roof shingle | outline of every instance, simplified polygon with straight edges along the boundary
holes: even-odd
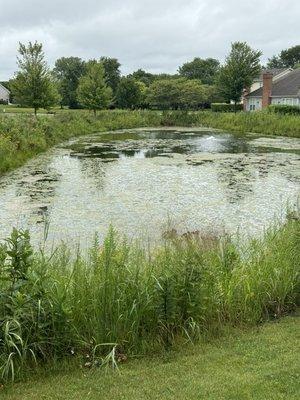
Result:
[[[299,68],[292,71],[288,74],[274,82],[272,86],[272,97],[277,96],[300,96],[300,68]],[[263,93],[263,87],[262,87],[248,94],[246,97],[261,97]]]

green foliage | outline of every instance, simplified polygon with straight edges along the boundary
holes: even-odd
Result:
[[[287,67],[295,68],[300,62],[300,45],[297,45],[284,50],[282,50],[278,56],[274,56],[268,60],[267,68],[280,68],[284,67],[289,68]]]
[[[147,72],[141,69],[139,69],[128,76],[131,77],[138,81],[142,82],[148,87],[155,79],[155,75]]]
[[[225,65],[221,68],[218,80],[218,85],[222,94],[227,101],[233,101],[237,104],[240,100],[244,89],[250,87],[254,79],[260,72],[261,68],[259,59],[262,53],[259,51],[253,50],[246,42],[236,42],[232,44],[231,52],[226,59]]]
[[[177,79],[166,79],[154,81],[149,87],[147,101],[152,107],[163,109],[194,109],[201,108],[210,103],[216,95],[216,88],[212,86],[204,85],[196,79],[190,80],[183,78]]]
[[[197,109],[202,105],[209,102],[208,90],[206,85],[202,85],[201,82],[196,79],[186,81],[181,85],[180,90],[180,98],[181,108],[193,109]]]
[[[95,115],[97,110],[107,108],[111,104],[112,100],[112,89],[107,86],[104,74],[105,74],[104,68],[102,62],[92,61],[87,64],[86,69],[86,74],[80,78],[79,83],[78,90],[77,88],[78,99],[81,105],[90,110],[94,110]]]
[[[30,115],[22,113],[8,116],[4,114],[0,116],[0,175],[9,170],[23,164],[26,160],[56,144],[75,136],[117,129],[130,128],[134,128],[146,126],[159,126],[160,122],[160,117],[158,113],[149,111],[105,111],[99,112],[97,118],[92,118],[89,112],[85,110],[69,111],[62,110],[55,115],[48,117],[38,116],[38,118],[34,118]],[[13,109],[15,114],[17,109]]]
[[[300,115],[300,106],[284,105],[277,105],[273,104],[268,107],[267,111],[273,113],[277,114],[290,115]]]
[[[194,60],[190,62],[184,63],[179,69],[179,74],[183,77],[190,79],[195,79],[200,80],[204,84],[213,84],[219,70],[220,64],[218,60],[211,58],[204,59],[198,58],[194,58]]]
[[[85,70],[85,63],[80,58],[76,57],[62,57],[55,62],[54,75],[57,77],[59,85],[59,89],[61,97],[61,104],[69,107],[70,108],[78,108],[77,90],[79,82],[80,77],[84,76]]]
[[[300,137],[300,121],[298,115],[283,115],[276,113],[265,112],[247,113],[218,113],[207,111],[200,112],[180,111],[167,111],[163,112],[146,110],[142,111],[125,111],[109,110],[99,112],[97,118],[91,118],[90,113],[84,110],[78,111],[62,111],[50,117],[38,116],[37,120],[28,114],[21,113],[17,115],[0,115],[0,174],[23,164],[26,160],[56,144],[75,136],[118,129],[163,126],[204,126],[228,130],[235,132],[254,132],[266,135],[282,135],[294,137]],[[19,109],[13,109],[15,113]]]
[[[145,85],[141,82],[136,81],[133,77],[123,77],[120,82],[116,93],[117,105],[121,108],[133,109],[139,107],[144,103],[145,99],[145,89],[146,91]]]
[[[165,79],[164,80],[154,81],[151,85],[148,92],[148,98],[147,100],[152,107],[164,109],[170,109],[168,108],[174,109],[179,108],[180,102],[180,84],[177,80]]]
[[[275,56],[275,55],[268,59],[267,68],[271,69],[276,68],[284,68],[285,66],[283,62],[280,58],[280,56]]]
[[[10,84],[14,99],[23,106],[33,107],[36,113],[39,108],[43,108],[47,109],[52,106],[58,103],[59,99],[58,93],[50,72],[46,63],[44,60],[44,54],[42,49],[42,45],[36,42],[34,43],[29,42],[28,47],[20,43],[19,50],[20,57],[18,59],[19,70]]]
[[[0,367],[3,381],[16,379],[37,365],[76,355],[79,362],[85,362],[87,355],[91,364],[114,363],[119,354],[152,353],[173,345],[180,337],[195,341],[204,335],[217,333],[224,325],[253,325],[270,318],[277,318],[294,309],[296,305],[299,292],[299,274],[300,252],[299,242],[300,226],[299,219],[295,215],[282,226],[269,231],[263,239],[250,242],[241,257],[241,250],[227,237],[196,236],[192,237],[174,237],[148,253],[142,244],[126,243],[111,227],[102,247],[96,242],[88,257],[77,255],[70,256],[71,252],[64,247],[57,249],[49,256],[40,251],[33,253],[27,232],[14,231],[11,238],[0,249]]]
[[[55,366],[49,371],[49,364],[39,369],[37,373],[25,382],[4,387],[1,394],[1,400],[66,400],[84,399],[99,400],[99,391],[103,400],[140,400],[144,399],[185,400],[190,399],[221,400],[267,400],[299,400],[299,349],[298,341],[300,321],[299,313],[249,329],[234,328],[226,330],[222,336],[208,341],[202,341],[198,344],[177,344],[176,351],[166,352],[159,356],[139,357],[120,366],[120,373],[104,373],[101,369],[89,371],[85,368],[79,368],[71,363]]]
[[[119,62],[116,58],[102,57],[101,57],[100,61],[103,65],[104,69],[104,74],[106,82],[106,83],[112,90],[113,95],[115,96],[119,82],[120,82],[120,75],[121,77],[120,68],[121,64]]]
[[[241,104],[237,104],[219,103],[212,103],[211,106],[211,110],[214,112],[231,112],[242,111],[243,109],[243,105]]]

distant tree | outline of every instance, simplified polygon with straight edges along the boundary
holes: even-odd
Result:
[[[297,67],[295,66],[300,63],[300,45],[297,45],[284,50],[282,50],[278,56],[274,56],[268,60],[267,68],[280,68],[282,67],[291,68]]]
[[[150,106],[162,109],[176,109],[180,107],[180,101],[181,103],[180,97],[181,93],[180,80],[176,79],[163,79],[161,80],[157,80],[152,83],[149,88],[148,92],[147,101]]]
[[[121,64],[119,62],[116,58],[102,57],[101,57],[100,61],[101,61],[104,67],[104,72],[107,85],[112,89],[113,95],[115,95],[117,90],[118,85],[120,81],[121,75],[120,68]]]
[[[97,110],[104,109],[108,107],[111,103],[113,98],[112,95],[112,89],[106,84],[104,67],[102,63],[103,62],[91,61],[87,63],[86,70],[86,74],[79,79],[79,85],[77,91],[79,101],[81,105],[90,110],[93,110],[95,115]]]
[[[280,59],[281,59],[284,65],[284,66],[288,67],[292,67],[292,68],[296,66],[296,64],[300,63],[300,45],[299,45],[292,47],[285,50],[281,51],[280,55]]]
[[[206,91],[207,101],[207,105],[209,105],[212,103],[222,103],[226,102],[225,98],[224,97],[220,91],[220,88],[216,85],[204,85],[205,91]]]
[[[202,85],[200,81],[196,79],[191,80],[183,81],[179,83],[180,91],[180,104],[181,108],[195,109],[203,105],[208,102],[208,93],[206,89],[206,86]]]
[[[178,74],[158,73],[160,74],[154,74],[154,80],[173,80],[182,79],[182,77]]]
[[[77,57],[62,57],[56,61],[54,70],[53,71],[55,76],[57,77],[59,90],[61,97],[62,101],[62,105],[66,105],[70,108],[78,108],[77,90],[79,82],[80,77],[84,75],[85,71],[85,62]]]
[[[155,79],[155,75],[151,73],[145,71],[141,69],[138,69],[138,70],[129,75],[129,77],[133,77],[136,80],[142,82],[148,87]]]
[[[194,58],[194,60],[186,63],[181,66],[179,70],[180,75],[188,79],[199,79],[202,83],[207,84],[213,84],[215,80],[217,74],[220,67],[220,64],[218,60],[211,58],[204,59],[198,58]]]
[[[231,52],[226,59],[225,65],[221,68],[218,79],[218,85],[221,93],[227,101],[232,101],[236,104],[240,101],[244,89],[251,86],[254,78],[259,74],[261,69],[260,62],[260,57],[262,53],[260,51],[254,50],[245,42],[236,42],[232,44]]]
[[[143,101],[143,87],[141,86],[141,82],[136,81],[133,77],[122,77],[117,89],[116,96],[117,103],[118,107],[123,108],[135,108],[141,105]]]
[[[18,61],[19,70],[10,84],[15,100],[23,106],[33,107],[36,115],[38,108],[43,108],[47,109],[56,104],[58,104],[59,96],[56,86],[51,73],[44,59],[42,44],[29,42],[28,46],[20,43],[19,46],[19,55],[17,59]]]
[[[147,100],[150,106],[163,109],[195,109],[207,107],[216,97],[216,90],[215,86],[201,84],[200,80],[189,80],[185,78],[181,78],[179,79],[167,79],[154,81],[149,87],[148,92]]]
[[[268,69],[279,68],[283,68],[285,67],[283,61],[281,60],[279,56],[274,56],[268,59],[267,67]]]

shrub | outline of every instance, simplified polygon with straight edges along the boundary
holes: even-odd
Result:
[[[231,112],[242,111],[243,109],[243,104],[237,104],[219,103],[212,103],[211,106],[211,110],[215,112]]]
[[[267,111],[271,113],[287,115],[300,115],[300,106],[284,105],[277,105],[273,104],[268,107]]]

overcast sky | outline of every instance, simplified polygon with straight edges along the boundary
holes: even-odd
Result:
[[[16,69],[16,54],[19,41],[24,42],[37,40],[43,42],[47,60],[52,67],[57,58],[64,56],[78,56],[85,59],[103,56],[117,57],[122,65],[122,72],[127,73],[140,68],[154,72],[167,72],[174,73],[182,63],[195,57],[212,57],[223,60],[229,49],[232,41],[246,41],[255,48],[264,52],[263,62],[284,48],[300,43],[300,0],[52,0],[48,1],[36,0],[0,0],[0,80],[5,80],[11,77]]]

